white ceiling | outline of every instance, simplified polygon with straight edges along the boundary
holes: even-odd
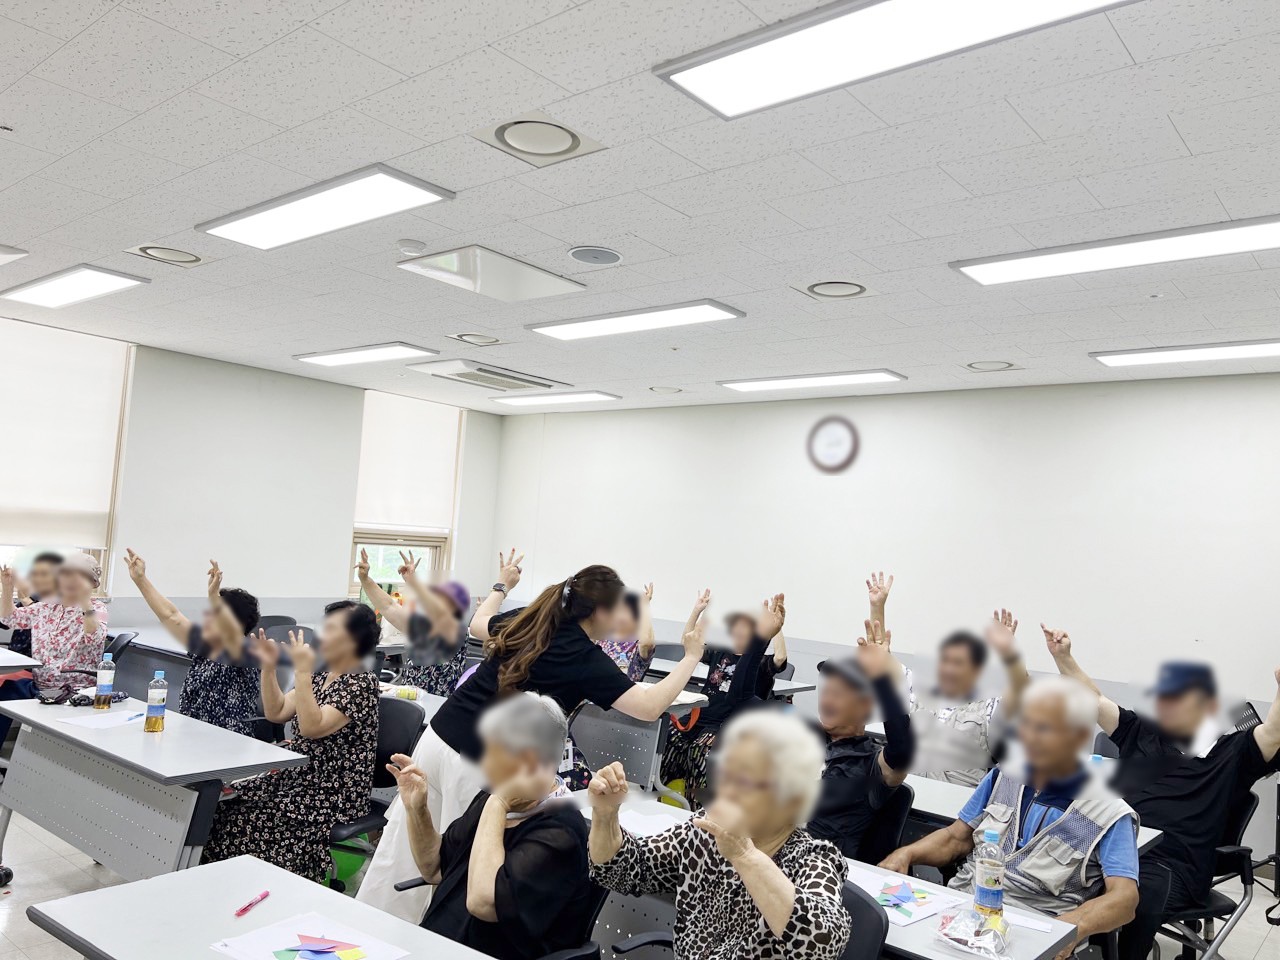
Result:
[[[1280,336],[1280,251],[983,288],[947,267],[947,261],[1280,212],[1280,4],[1272,0],[1149,0],[738,120],[722,121],[650,74],[654,65],[820,5],[803,0],[246,0],[0,0],[0,126],[0,224],[0,242],[29,249],[30,256],[0,268],[0,289],[85,261],[153,278],[149,285],[57,311],[4,302],[4,314],[31,321],[234,362],[504,413],[485,390],[445,382],[390,364],[319,370],[291,356],[396,339],[617,395],[627,407],[753,400],[714,385],[719,380],[887,367],[908,376],[906,383],[855,392],[917,391],[1280,370],[1280,361],[1108,369],[1087,357],[1090,351]],[[193,231],[192,225],[377,161],[456,191],[458,198],[266,253]],[[395,268],[402,236],[442,249],[478,242],[586,283],[585,292],[507,306]],[[524,330],[526,324],[712,297],[747,312],[744,320],[579,342],[559,342]],[[468,133],[537,108],[608,148],[540,170],[473,139]],[[211,260],[191,270],[162,265],[121,252],[142,242],[178,246]],[[793,288],[828,279],[857,280],[870,291],[854,301],[817,303]],[[622,265],[584,269],[566,251],[587,242],[617,248]],[[509,343],[472,349],[445,338],[464,330],[494,335]],[[1001,374],[971,374],[963,364],[994,358],[1022,368]],[[679,395],[654,395],[649,386],[681,387]]]

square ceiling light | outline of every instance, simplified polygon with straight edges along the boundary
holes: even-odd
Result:
[[[745,313],[710,299],[667,306],[645,308],[591,317],[529,325],[525,328],[560,340],[574,340],[594,337],[638,332],[711,322],[719,320],[745,317]]]
[[[660,66],[654,72],[722,117],[729,119],[955,54],[1000,40],[1129,3],[1134,0],[873,0],[852,0],[832,4]]]
[[[805,389],[815,389],[831,387],[884,384],[905,381],[906,377],[889,370],[880,369],[842,373],[811,375],[805,375],[737,381],[719,381],[718,385],[740,392],[754,392]]]
[[[400,268],[505,302],[516,302],[576,292],[585,289],[585,285],[484,247],[473,245],[402,261],[397,264]]]
[[[296,360],[329,367],[410,359],[417,359],[423,357],[437,356],[440,352],[399,342],[393,342],[294,356]]]
[[[1258,251],[1280,247],[1280,217],[1269,216],[1069,245],[1007,255],[953,262],[951,266],[982,285],[990,285],[1046,278]]]
[[[1280,340],[1248,341],[1214,344],[1191,345],[1090,353],[1091,357],[1110,367],[1120,367],[1175,363],[1272,358],[1280,357]]]
[[[267,250],[454,197],[452,192],[379,164],[370,166],[196,226],[197,230],[263,250]]]
[[[15,261],[28,255],[28,251],[14,247],[0,244],[0,265]]]
[[[86,264],[80,264],[35,280],[0,291],[0,298],[37,306],[56,308],[76,304],[138,285],[152,282],[147,278],[135,276]]]
[[[611,401],[621,399],[618,396],[597,391],[580,391],[551,394],[526,395],[490,398],[493,402],[513,406],[555,405],[563,404]]]

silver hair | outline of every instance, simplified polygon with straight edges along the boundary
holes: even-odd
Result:
[[[1062,704],[1067,722],[1075,728],[1091,732],[1098,723],[1099,698],[1086,685],[1072,678],[1059,675],[1051,675],[1034,679],[1024,692],[1022,699],[1025,705],[1045,699],[1058,699]]]
[[[542,763],[557,765],[561,759],[567,735],[566,715],[552,698],[531,692],[521,692],[500,701],[486,710],[479,720],[478,731],[482,740],[495,742],[516,754],[531,749]]]
[[[816,733],[796,715],[768,710],[754,710],[739,715],[727,725],[719,738],[718,752],[721,756],[736,743],[750,739],[760,744],[768,754],[778,802],[785,803],[800,799],[798,825],[807,822],[817,804],[821,790],[821,778],[825,751]]]

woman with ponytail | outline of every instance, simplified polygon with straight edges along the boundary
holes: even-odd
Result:
[[[476,723],[488,706],[518,691],[531,691],[553,698],[567,715],[582,699],[648,722],[662,718],[690,679],[704,652],[701,629],[685,633],[683,659],[667,677],[655,684],[633,683],[598,644],[611,631],[626,588],[614,569],[594,564],[543,590],[526,608],[499,613],[507,594],[521,581],[523,556],[512,552],[499,556],[499,579],[471,619],[470,633],[484,642],[485,659],[439,709],[413,751],[413,761],[428,781],[427,803],[433,822],[441,832],[466,810],[484,783],[476,762],[483,750]],[[420,921],[429,896],[429,887],[396,893],[392,885],[418,875],[409,844],[402,805],[397,800],[387,812],[388,823],[356,897],[411,922]]]

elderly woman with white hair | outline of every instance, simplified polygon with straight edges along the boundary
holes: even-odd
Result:
[[[605,887],[627,895],[672,894],[675,898],[674,952],[677,960],[830,960],[841,955],[850,934],[851,920],[841,901],[847,864],[834,844],[814,838],[801,827],[817,804],[824,750],[815,734],[796,716],[760,710],[738,716],[723,730],[714,760],[714,799],[699,816],[654,836],[639,838],[620,829],[618,810],[628,790],[625,772],[617,762],[598,771],[589,787],[592,815],[589,846],[592,878]]]
[[[880,866],[905,873],[914,865],[945,866],[964,856],[965,862],[950,885],[966,893],[974,893],[974,848],[989,839],[1001,849],[1005,864],[1004,898],[1053,915],[1076,926],[1076,940],[1058,955],[1064,957],[1089,936],[1119,928],[1133,919],[1138,900],[1137,818],[1133,810],[1080,760],[1093,735],[1098,715],[1098,697],[1079,682],[1059,675],[1035,680],[1025,691],[1018,728],[1026,766],[1006,763],[988,773],[952,824],[892,853]]]
[[[565,715],[553,699],[524,691],[499,702],[481,715],[478,732],[484,747],[479,764],[487,785],[442,835],[436,830],[427,802],[427,778],[408,756],[396,754],[388,768],[397,778],[413,856],[423,879],[436,888],[421,926],[481,952],[505,960],[530,960],[579,945],[587,938],[593,889],[588,878],[586,825],[565,784],[555,773],[564,749],[567,727]]]

